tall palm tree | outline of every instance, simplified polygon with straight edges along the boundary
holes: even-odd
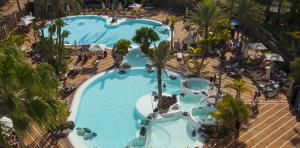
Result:
[[[252,0],[234,0],[235,2],[232,9],[233,13],[233,16],[239,21],[240,25],[240,31],[243,31],[243,34],[242,34],[238,52],[238,56],[241,52],[241,49],[245,36],[246,31],[250,31],[257,28],[263,23],[264,19],[264,11],[261,5]]]
[[[241,94],[247,91],[251,91],[249,89],[245,87],[245,82],[241,79],[237,80],[234,80],[233,83],[226,86],[224,87],[228,87],[235,90],[236,92],[236,99],[241,99]]]
[[[178,19],[175,15],[172,15],[168,16],[169,23],[171,31],[171,48],[173,51],[174,46],[173,48],[174,40],[174,33],[175,25],[178,21]]]
[[[195,4],[193,10],[189,12],[188,18],[189,16],[189,21],[196,26],[202,27],[204,30],[204,48],[201,65],[203,64],[205,56],[206,56],[208,48],[208,44],[209,28],[211,24],[218,20],[221,16],[221,10],[218,6],[214,1],[215,0],[204,0]]]
[[[151,53],[152,54],[148,54],[149,57],[155,66],[156,66],[157,70],[157,77],[158,87],[159,107],[162,107],[162,75],[162,71],[165,66],[167,62],[171,57],[172,51],[171,53],[170,44],[168,41],[163,41],[157,46],[159,47],[155,47]]]
[[[63,26],[68,25],[61,19],[57,19],[55,20],[56,32],[56,43],[55,41],[56,45],[56,49],[58,52],[58,68],[56,72],[58,73],[59,72],[62,70],[64,63],[64,49],[65,51],[64,44],[64,39],[67,38],[70,33],[69,31],[65,30],[62,31],[62,27],[65,27]]]
[[[228,94],[227,94],[223,96],[220,101],[217,105],[217,111],[213,114],[215,118],[219,121],[220,121],[221,125],[222,125],[230,131],[237,129],[239,129],[239,127],[240,123],[247,122],[248,118],[249,120],[250,113],[248,108],[244,103],[243,101],[234,99],[233,97]]]

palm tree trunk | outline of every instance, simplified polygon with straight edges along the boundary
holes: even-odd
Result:
[[[222,75],[223,72],[222,69],[223,64],[222,64],[224,61],[225,55],[225,51],[222,51],[220,58],[220,62],[219,66],[220,64],[219,69],[219,80],[218,93],[221,93],[221,83],[222,85],[221,81],[222,83],[222,77],[221,79]]]
[[[207,54],[208,46],[208,26],[207,24],[204,28],[204,33],[205,47],[203,53],[203,55],[201,61],[200,68],[202,69],[204,62],[204,60]]]
[[[237,55],[239,56],[241,54],[241,50],[243,45],[242,46],[244,38],[244,35],[245,37],[244,32],[241,37],[241,40],[239,44]]]
[[[19,11],[21,11],[21,6],[19,0],[16,0],[16,2],[18,6]]]
[[[173,50],[174,49],[173,44],[174,44],[173,42],[174,38],[173,40],[174,36],[174,28],[175,27],[171,26],[171,50]]]
[[[36,38],[36,31],[35,30],[33,31],[34,37],[34,38],[35,43],[37,39]]]
[[[157,74],[158,86],[158,90],[159,104],[158,102],[159,105],[157,106],[162,107],[163,106],[162,101],[162,81],[161,77],[162,73],[162,67],[161,66],[157,66]]]

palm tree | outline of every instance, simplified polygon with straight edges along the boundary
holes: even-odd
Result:
[[[233,83],[226,86],[224,87],[228,87],[235,90],[236,92],[236,99],[241,99],[241,94],[247,91],[251,91],[249,89],[245,87],[245,82],[241,79],[239,80],[234,80]]]
[[[122,61],[124,56],[128,53],[128,49],[131,43],[130,41],[125,39],[122,39],[118,41],[117,42],[114,46],[113,50],[112,51],[112,56],[114,59],[116,64],[119,65],[120,65]]]
[[[174,36],[174,33],[175,25],[178,21],[178,18],[174,15],[170,15],[169,17],[168,15],[169,25],[170,23],[171,35],[171,49],[173,50],[174,47],[173,46],[174,42],[173,44],[174,40],[173,42],[174,38],[173,40]]]
[[[64,39],[67,38],[70,33],[69,31],[65,30],[62,31],[62,27],[65,27],[63,26],[68,25],[61,19],[57,19],[55,20],[56,32],[56,43],[55,41],[56,45],[56,49],[58,52],[58,69],[56,71],[57,73],[61,71],[64,66],[64,49],[65,51],[64,44]]]
[[[150,47],[153,42],[154,44],[154,42],[159,40],[160,39],[158,34],[151,28],[145,27],[143,27],[137,30],[135,35],[132,39],[134,43],[138,44],[143,52],[147,54]]]
[[[149,57],[155,66],[156,66],[157,70],[157,74],[158,90],[159,103],[158,107],[162,107],[162,77],[162,71],[165,66],[167,62],[171,57],[171,53],[170,44],[168,41],[163,41],[157,46],[159,47],[155,47],[151,53],[152,54],[148,54]]]
[[[233,97],[228,94],[227,94],[223,96],[220,101],[217,105],[217,111],[213,113],[214,117],[222,124],[220,125],[226,128],[226,129],[230,131],[234,130],[238,130],[241,123],[247,122],[248,118],[249,120],[250,113],[248,108],[244,103],[243,101],[234,99]]]
[[[57,110],[57,106],[53,106],[50,102],[56,102],[56,104],[62,104],[57,100],[53,98],[57,98],[57,91],[59,83],[56,77],[53,73],[53,68],[49,65],[45,63],[39,64],[36,68],[32,68],[26,61],[24,56],[21,52],[21,50],[11,43],[4,46],[0,45],[0,100],[6,105],[0,107],[8,109],[8,115],[13,121],[14,127],[19,134],[26,130],[30,129],[30,122],[34,121],[40,125],[47,127],[51,124],[52,119],[58,118],[67,111],[66,110],[58,112],[53,112]]]
[[[202,55],[203,49],[204,48],[190,47],[187,49],[192,53],[193,59],[194,69],[195,67],[196,73],[199,73],[200,69],[200,66],[198,62],[198,57],[201,53]]]
[[[204,59],[206,55],[208,48],[208,44],[209,28],[211,24],[218,20],[221,16],[221,10],[213,0],[204,0],[195,4],[193,10],[189,12],[189,21],[196,26],[203,27],[204,29],[204,48],[201,65],[203,65]]]
[[[244,32],[243,33],[241,37],[240,46],[239,44],[238,56],[241,52],[241,49],[245,36],[246,31],[250,31],[257,28],[263,23],[264,19],[264,12],[262,6],[252,0],[234,0],[235,2],[232,9],[233,13],[233,16],[238,20],[240,24],[240,28],[239,29]]]

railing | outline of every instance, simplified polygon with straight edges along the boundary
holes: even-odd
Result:
[[[0,40],[4,40],[5,39],[9,36],[12,31],[18,27],[18,23],[20,20],[20,18],[26,15],[26,12],[23,8],[23,10],[16,12],[8,16],[1,17],[0,20]]]

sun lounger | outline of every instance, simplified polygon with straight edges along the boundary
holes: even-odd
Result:
[[[226,69],[233,69],[237,67],[238,65],[238,63],[234,63],[233,65],[226,65]]]
[[[233,76],[240,76],[244,71],[245,73],[245,69],[243,68],[240,69],[236,71],[230,72],[230,75]]]

